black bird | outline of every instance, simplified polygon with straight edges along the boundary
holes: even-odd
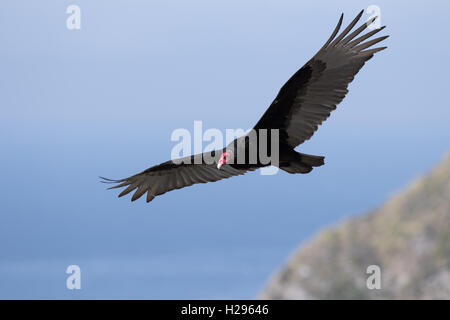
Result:
[[[377,52],[387,47],[370,48],[389,36],[384,36],[365,41],[383,29],[383,27],[371,31],[359,36],[377,17],[372,18],[350,33],[363,14],[362,10],[351,23],[337,36],[343,20],[343,13],[336,27],[330,37],[319,51],[283,85],[275,99],[255,126],[256,141],[247,134],[235,140],[223,149],[165,162],[130,177],[118,180],[102,178],[105,183],[118,183],[111,188],[127,187],[119,194],[119,198],[137,189],[130,200],[134,201],[147,192],[147,202],[166,192],[199,183],[212,182],[246,173],[274,163],[263,163],[259,157],[254,161],[250,161],[250,150],[258,150],[261,139],[259,132],[274,130],[278,130],[278,160],[277,166],[288,173],[309,173],[313,168],[324,164],[324,157],[304,154],[295,151],[294,148],[311,138],[320,124],[328,118],[330,114],[343,99],[348,92],[347,87],[364,64]],[[273,156],[274,146],[269,142],[268,151]],[[239,161],[238,155],[244,150],[244,161]],[[267,140],[272,137],[268,133]]]

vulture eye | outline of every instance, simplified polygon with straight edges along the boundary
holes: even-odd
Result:
[[[229,152],[223,152],[218,162],[217,168],[219,169],[229,161],[230,157],[231,156]]]
[[[221,161],[222,163],[226,163],[227,159],[227,154],[225,153],[223,153],[221,157]]]

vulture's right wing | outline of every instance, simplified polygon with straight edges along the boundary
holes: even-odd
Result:
[[[205,159],[213,159],[217,151],[190,156],[185,158],[165,162],[150,168],[140,173],[127,178],[116,180],[101,177],[104,183],[114,183],[119,184],[108,189],[127,187],[119,194],[119,198],[137,189],[130,200],[135,201],[147,192],[146,202],[150,202],[154,197],[175,189],[179,189],[199,183],[213,182],[234,176],[245,174],[249,170],[235,169],[229,165],[225,165],[218,169],[215,162],[205,161]]]

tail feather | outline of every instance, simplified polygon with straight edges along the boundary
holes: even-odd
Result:
[[[324,156],[319,156],[311,155],[300,153],[296,153],[295,160],[291,160],[287,163],[280,166],[280,169],[292,174],[300,173],[305,174],[311,172],[313,169],[313,167],[318,167],[324,165]]]
[[[288,166],[280,166],[280,170],[281,169],[289,173],[294,174],[300,173],[305,174],[311,172],[313,168],[312,166],[305,165],[301,163],[297,162],[290,162]]]
[[[318,167],[324,165],[324,158],[326,157],[320,156],[311,155],[300,153],[299,154],[301,158],[300,162],[301,161],[303,163],[313,167]]]

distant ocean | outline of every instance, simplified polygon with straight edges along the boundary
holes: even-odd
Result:
[[[255,298],[273,269],[275,261],[282,261],[284,257],[275,249],[263,250],[259,249],[242,252],[225,253],[221,251],[199,252],[190,252],[151,257],[129,257],[81,259],[65,259],[29,260],[10,262],[1,262],[0,267],[0,299],[139,299],[222,299],[226,298],[247,299]],[[66,279],[69,275],[64,272],[67,266],[75,262],[81,267],[81,290],[70,290],[66,289]]]
[[[274,176],[261,176],[255,173],[217,183],[202,185],[169,193],[147,205],[144,200],[130,203],[128,199],[116,199],[117,192],[108,191],[98,182],[97,175],[118,170],[133,172],[132,164],[126,164],[126,155],[115,159],[115,168],[104,166],[102,150],[95,151],[93,146],[61,146],[50,149],[38,146],[4,144],[3,150],[15,155],[3,160],[3,181],[8,181],[8,188],[4,189],[0,228],[0,298],[53,299],[104,299],[113,298],[136,299],[249,299],[257,297],[272,274],[279,269],[298,246],[323,228],[355,214],[362,214],[381,204],[391,195],[440,161],[444,142],[427,144],[424,153],[416,153],[414,145],[402,144],[407,162],[402,159],[383,157],[374,162],[378,152],[357,138],[349,143],[360,149],[360,160],[352,164],[346,163],[348,149],[329,146],[327,164],[307,175],[290,175],[282,173]],[[70,265],[78,265],[81,269],[81,290],[67,290],[65,269]],[[23,193],[17,192],[30,181],[34,183]],[[89,152],[89,159],[79,155],[84,152]],[[32,162],[25,154],[33,152]]]

